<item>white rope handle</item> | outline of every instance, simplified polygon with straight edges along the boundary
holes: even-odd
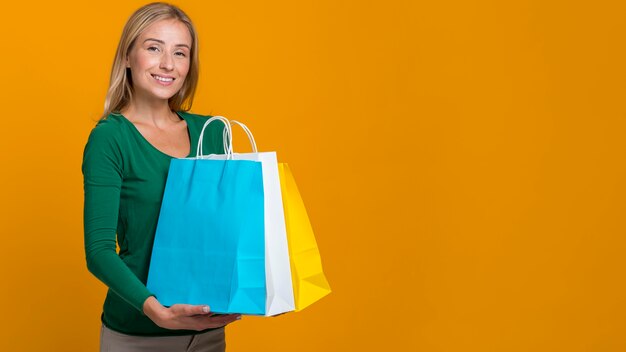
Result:
[[[225,152],[225,154],[232,154],[232,150],[230,149],[228,135],[227,130],[225,127],[223,130],[223,148]]]
[[[196,158],[200,158],[204,156],[202,150],[203,142],[203,138],[206,127],[212,122],[216,120],[219,120],[223,122],[225,126],[223,132],[228,137],[228,146],[225,137],[224,140],[224,153],[228,155],[227,159],[232,159],[232,127],[228,119],[222,116],[214,116],[207,120],[204,124],[200,134],[198,143],[197,148]]]
[[[257,148],[255,140],[251,132],[248,127],[244,124],[240,122],[233,120],[229,121],[242,127],[248,136],[250,142],[253,150],[253,153],[258,153]]]

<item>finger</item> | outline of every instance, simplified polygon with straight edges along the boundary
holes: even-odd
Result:
[[[241,314],[237,313],[230,313],[232,314],[228,314],[222,315],[228,317],[232,317],[237,318],[242,316]]]
[[[193,321],[193,326],[194,324],[196,330],[202,330],[210,328],[218,328],[228,324],[227,322],[209,320],[202,316],[196,316],[194,317],[189,317],[194,320]]]
[[[219,315],[215,318],[221,318],[229,320],[233,319],[236,320],[241,319],[241,314],[237,314],[239,313],[235,314],[227,314]]]
[[[210,308],[208,305],[188,305],[184,304],[186,305],[180,305],[181,311],[182,314],[187,316],[200,315],[207,315],[211,313]]]
[[[195,317],[190,317],[194,320],[193,322],[193,326],[194,324],[196,330],[203,330],[209,328],[220,328],[232,322],[230,321],[226,321],[223,319],[206,319],[205,317],[197,316]]]
[[[214,322],[222,324],[227,324],[241,319],[241,315],[239,314],[229,314],[227,315],[222,315],[214,317],[210,317],[209,319]]]
[[[199,306],[202,313],[200,314],[209,314],[213,315],[215,313],[212,313],[209,306],[207,305],[203,305]]]

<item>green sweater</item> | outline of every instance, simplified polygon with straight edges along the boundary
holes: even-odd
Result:
[[[99,121],[90,134],[84,150],[82,168],[84,179],[84,243],[88,270],[109,288],[104,304],[101,319],[106,326],[119,332],[132,335],[159,336],[193,334],[199,331],[164,329],[153,323],[143,312],[143,303],[152,293],[146,288],[151,252],[168,171],[172,157],[162,152],[147,141],[130,121],[121,115],[110,114],[107,118]],[[223,124],[217,120],[209,125],[204,135],[203,154],[223,154]],[[181,111],[177,115],[186,121],[191,145],[189,156],[195,156],[199,136],[202,126],[210,116],[204,116]],[[116,234],[119,247],[119,255],[116,251]]]

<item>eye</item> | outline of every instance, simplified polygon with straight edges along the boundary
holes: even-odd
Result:
[[[186,54],[183,52],[178,52],[175,54],[182,54],[179,56],[183,57],[186,57]]]
[[[154,46],[151,46],[146,49],[149,51],[151,51],[151,49],[158,49],[158,48]]]

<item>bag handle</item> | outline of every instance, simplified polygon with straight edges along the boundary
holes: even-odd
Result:
[[[223,132],[225,134],[229,137],[228,140],[224,137],[224,152],[228,155],[227,159],[232,159],[233,152],[232,151],[232,127],[228,119],[222,116],[214,116],[207,120],[204,124],[201,131],[197,147],[196,158],[200,158],[204,156],[202,150],[203,142],[203,138],[206,127],[212,122],[218,120],[223,122],[225,126]]]
[[[228,155],[228,159],[232,159],[234,153],[232,143],[232,127],[231,123],[237,124],[242,128],[247,135],[254,153],[258,153],[257,146],[253,135],[249,128],[244,124],[238,121],[234,120],[229,120],[222,116],[214,116],[205,122],[205,123],[200,134],[197,150],[196,157],[204,157],[202,148],[203,144],[203,137],[205,129],[209,124],[215,120],[219,120],[223,122],[225,126],[223,130],[223,143],[224,153]]]
[[[258,153],[256,143],[254,138],[251,132],[248,127],[244,124],[240,122],[235,120],[231,120],[230,122],[238,125],[242,127],[248,136],[249,140],[253,150],[253,153]]]

